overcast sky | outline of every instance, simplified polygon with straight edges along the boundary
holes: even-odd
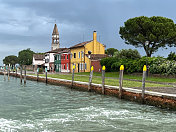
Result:
[[[126,45],[119,35],[119,27],[124,25],[124,22],[130,18],[141,16],[162,16],[170,18],[175,22],[176,16],[176,7],[175,9],[176,1],[174,0],[0,0],[0,65],[2,65],[2,61],[5,56],[10,55],[18,55],[18,51],[29,48],[35,52],[45,52],[51,50],[51,36],[55,21],[58,26],[59,33],[60,37],[60,43],[61,47],[69,47],[83,41],[90,40],[92,39],[92,34],[95,29],[97,32],[97,39],[101,42],[106,45],[107,48],[111,47],[116,48],[119,50],[122,49],[134,48],[135,47]],[[167,50],[161,49],[156,53],[154,54],[155,56],[160,55],[166,57],[170,51],[176,51],[176,48],[170,48]],[[138,49],[141,54],[145,56],[144,50],[142,49]]]

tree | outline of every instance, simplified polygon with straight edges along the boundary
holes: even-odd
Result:
[[[169,60],[175,60],[176,62],[176,53],[174,52],[170,52],[170,53],[167,58]]]
[[[18,63],[18,57],[14,55],[9,55],[11,56],[7,56],[3,59],[3,63],[7,65],[9,64],[13,66]]]
[[[139,47],[143,47],[146,53],[147,57],[152,57],[150,56],[160,48],[166,48],[167,44],[169,46],[174,46],[174,45],[176,42],[176,26],[173,21],[173,20],[163,17],[157,16],[149,17],[141,16],[139,17],[131,18],[124,23],[124,27],[120,27],[120,29],[119,33],[121,38],[124,39],[126,44],[135,46],[136,48]]]
[[[105,50],[105,53],[109,55],[109,56],[113,56],[115,52],[119,51],[118,50],[114,48],[109,48]]]
[[[114,53],[114,57],[118,58],[119,59],[134,59],[132,60],[136,59],[140,59],[141,57],[140,53],[135,49],[134,50],[130,49],[123,49],[119,51]]]
[[[32,63],[33,56],[34,52],[29,49],[31,48],[28,48],[28,49],[20,51],[18,54],[19,64],[22,65],[31,65]]]

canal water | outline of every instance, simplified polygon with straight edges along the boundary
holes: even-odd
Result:
[[[157,132],[167,132],[176,131],[176,112],[164,110],[155,107],[144,105],[137,104],[137,103],[120,100],[114,97],[99,95],[94,93],[86,92],[82,92],[70,89],[66,87],[61,86],[47,85],[43,83],[38,83],[34,81],[27,81],[27,85],[21,85],[19,79],[11,77],[9,81],[4,81],[2,76],[0,76],[0,132],[61,132],[70,132],[68,131],[74,132],[81,131],[88,132],[92,131],[97,132],[108,132],[106,131],[115,132],[146,132],[150,131]]]

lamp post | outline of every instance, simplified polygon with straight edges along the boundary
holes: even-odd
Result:
[[[149,66],[148,65],[148,56],[145,57],[147,57],[146,60],[146,65],[147,69],[146,73],[146,77],[148,77]],[[149,41],[146,41],[145,43],[146,44],[144,45],[149,47]],[[147,47],[147,49],[148,49],[148,48]]]

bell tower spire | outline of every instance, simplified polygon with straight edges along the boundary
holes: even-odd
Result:
[[[60,47],[59,38],[59,34],[58,29],[56,24],[55,23],[52,35],[52,39],[51,50],[54,50],[59,48]]]

